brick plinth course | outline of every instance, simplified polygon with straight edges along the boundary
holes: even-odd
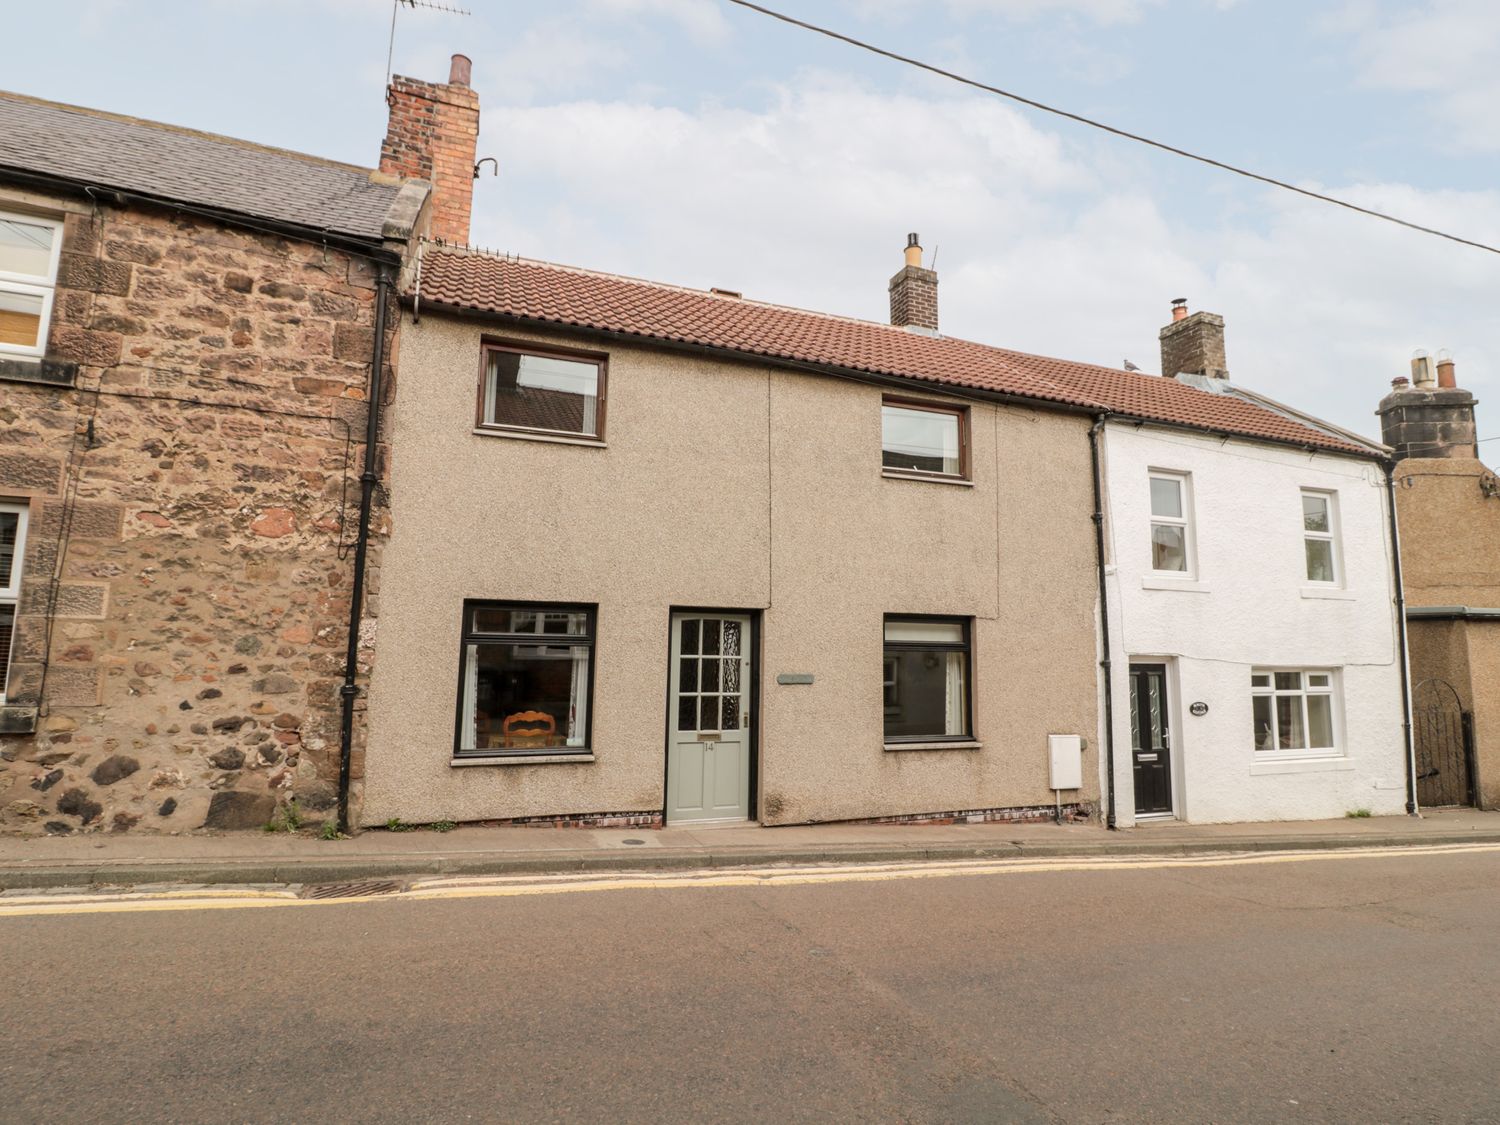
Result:
[[[376,297],[375,266],[356,255],[143,206],[101,206],[93,215],[59,199],[68,213],[47,360],[77,365],[71,386],[0,375],[0,497],[29,505],[29,535],[3,729],[0,739],[0,833],[185,832],[213,824],[242,827],[295,796],[308,817],[327,816],[336,796],[342,676],[353,571],[345,551],[355,536]],[[370,564],[376,566],[388,517],[377,501]]]

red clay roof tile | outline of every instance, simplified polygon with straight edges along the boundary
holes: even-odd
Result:
[[[1376,452],[1307,426],[1241,398],[1199,390],[1172,379],[1010,351],[955,338],[916,333],[901,328],[563,266],[427,244],[420,263],[420,300],[454,309],[611,332],[941,385],[982,390],[1245,436],[1368,456]]]

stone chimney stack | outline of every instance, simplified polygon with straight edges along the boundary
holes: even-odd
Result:
[[[1404,376],[1393,380],[1391,392],[1380,402],[1377,412],[1381,420],[1383,442],[1394,449],[1397,461],[1412,458],[1445,459],[1477,459],[1475,400],[1472,394],[1457,386],[1454,361],[1444,353],[1439,354],[1435,378],[1432,373],[1432,362],[1426,352],[1418,351],[1411,365],[1416,382]]]
[[[431,83],[394,75],[386,97],[389,105],[388,131],[381,147],[380,172],[429,181],[433,186],[431,236],[448,242],[464,244],[469,240],[472,194],[479,119],[479,97],[470,87],[471,60],[458,53],[452,57],[449,83]]]
[[[920,332],[936,333],[938,326],[937,273],[921,266],[923,251],[917,233],[910,233],[905,251],[905,266],[890,279],[889,287],[891,324]]]
[[[1172,321],[1160,330],[1161,374],[1165,377],[1174,377],[1179,374],[1192,374],[1228,380],[1228,374],[1225,349],[1225,328],[1222,316],[1206,312],[1188,313],[1186,298],[1177,298],[1172,303]]]

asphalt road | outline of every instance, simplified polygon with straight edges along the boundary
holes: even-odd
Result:
[[[788,886],[666,887],[434,901],[392,900],[286,908],[0,918],[6,1051],[0,1058],[0,1118],[6,1121],[997,1121],[1500,1122],[1500,851],[1485,852],[1207,866],[1014,873]]]

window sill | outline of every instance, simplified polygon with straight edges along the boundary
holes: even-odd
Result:
[[[29,383],[62,387],[74,387],[79,366],[74,362],[48,359],[43,356],[22,356],[0,352],[0,381]]]
[[[882,477],[889,479],[916,481],[938,484],[952,485],[962,487],[971,488],[975,486],[972,480],[956,477],[888,469],[882,469],[881,473]]]
[[[456,768],[499,766],[515,766],[569,763],[590,763],[596,760],[595,756],[591,751],[581,753],[521,755],[499,755],[485,756],[477,754],[451,757],[450,766]]]
[[[607,448],[607,443],[597,438],[581,436],[576,437],[560,434],[554,435],[478,427],[472,430],[473,435],[491,438],[501,438],[526,441],[581,446],[595,448]]]
[[[944,740],[883,743],[884,752],[894,752],[914,750],[926,751],[935,750],[980,750],[984,745],[980,742],[971,740],[956,739],[952,740]]]
[[[1251,776],[1300,773],[1353,771],[1356,764],[1346,756],[1330,757],[1268,758],[1252,761],[1250,772]]]
[[[1207,583],[1188,578],[1175,578],[1147,575],[1142,578],[1141,583],[1143,589],[1201,593],[1211,593],[1211,586]]]
[[[1356,595],[1340,587],[1303,586],[1300,591],[1301,597],[1307,599],[1353,601],[1358,599]]]

